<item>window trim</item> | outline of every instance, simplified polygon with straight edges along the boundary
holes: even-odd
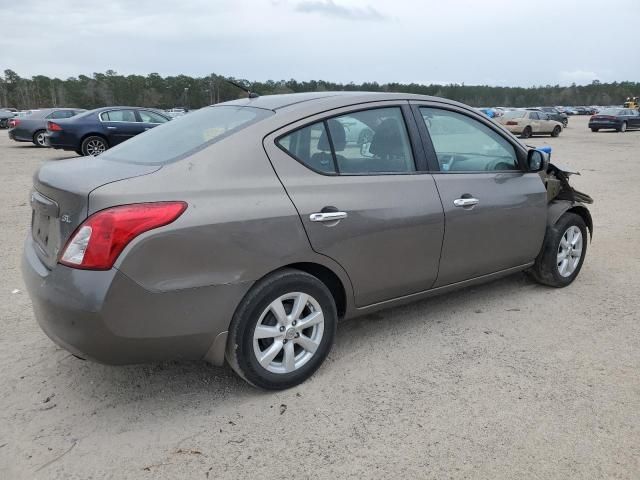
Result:
[[[113,108],[111,109],[102,111],[98,114],[98,118],[101,123],[122,123],[131,124],[144,123],[137,120],[140,118],[137,114],[137,110],[129,108]],[[136,120],[135,122],[128,121],[102,120],[102,115],[109,112],[116,111],[124,111],[127,110],[132,111]]]
[[[481,173],[485,174],[508,173],[528,173],[525,167],[527,152],[523,145],[515,139],[511,133],[505,131],[487,117],[473,111],[453,105],[426,101],[410,101],[411,106],[424,147],[429,168],[426,173],[435,174],[477,174]],[[519,169],[513,170],[496,170],[488,171],[484,170],[464,171],[447,171],[441,170],[433,143],[427,127],[420,111],[421,106],[423,108],[430,108],[449,111],[469,117],[479,122],[501,137],[513,146],[518,164]]]
[[[424,162],[420,160],[424,156],[419,139],[413,138],[416,134],[415,118],[412,114],[407,100],[401,100],[386,104],[359,104],[353,109],[349,105],[314,115],[312,120],[276,135],[273,141],[275,146],[309,170],[320,175],[332,177],[384,176],[391,175],[413,175],[427,173],[420,168]],[[332,138],[328,126],[328,120],[364,111],[384,109],[395,108],[399,109],[404,123],[415,170],[411,171],[393,172],[349,173],[340,173]],[[335,173],[316,170],[307,164],[301,159],[289,151],[280,144],[281,139],[297,131],[322,122],[329,141],[334,164]],[[339,109],[350,109],[335,113]]]
[[[170,119],[165,117],[161,114],[160,113],[153,110],[145,109],[138,109],[140,110],[135,110],[136,114],[136,118],[139,118],[141,123],[156,125],[161,125],[170,121],[172,120]],[[141,118],[140,112],[147,112],[155,114],[165,118],[165,122],[147,122],[143,121],[142,116]]]

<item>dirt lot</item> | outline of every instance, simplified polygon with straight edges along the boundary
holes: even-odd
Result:
[[[31,216],[27,202],[32,173],[45,161],[63,158],[63,154],[9,141],[4,131],[0,132],[0,203],[0,364],[0,478],[290,478],[513,478],[640,479],[640,142],[640,132],[591,134],[586,128],[586,118],[574,118],[559,138],[535,138],[528,143],[553,145],[553,159],[583,172],[572,183],[597,199],[592,208],[596,231],[581,274],[573,285],[560,291],[539,286],[520,274],[486,285],[340,324],[336,344],[327,362],[309,382],[283,393],[260,393],[236,378],[228,368],[215,368],[199,362],[113,367],[80,361],[54,345],[37,327],[21,277],[18,260]]]

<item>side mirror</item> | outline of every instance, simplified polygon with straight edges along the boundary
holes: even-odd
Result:
[[[535,172],[546,171],[549,163],[549,158],[548,154],[539,150],[533,149],[528,151],[527,160],[527,167],[529,172]]]

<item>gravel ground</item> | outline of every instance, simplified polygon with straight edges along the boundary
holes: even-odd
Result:
[[[27,199],[33,172],[45,161],[63,158],[65,154],[9,141],[5,132],[0,132],[0,203],[0,338],[0,478],[117,478],[337,478],[636,479],[640,478],[640,193],[640,132],[591,134],[586,127],[586,118],[574,118],[559,138],[531,138],[529,144],[553,146],[554,160],[583,172],[572,183],[595,198],[592,208],[596,231],[582,271],[574,285],[562,290],[541,287],[520,274],[498,281],[340,324],[336,343],[326,363],[309,382],[285,392],[266,393],[253,389],[235,377],[229,368],[214,368],[202,362],[113,367],[80,361],[54,345],[37,326],[21,279],[19,260],[30,217]]]

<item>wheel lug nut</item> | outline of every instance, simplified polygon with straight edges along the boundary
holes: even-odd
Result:
[[[296,338],[300,337],[300,333],[296,333],[295,338]]]
[[[285,339],[283,340],[283,344],[285,344],[289,341],[286,339]]]
[[[280,332],[284,332],[285,331],[285,327],[284,326],[280,326],[279,330]]]
[[[294,327],[297,323],[297,321],[295,320],[294,321],[293,319],[292,324]]]

